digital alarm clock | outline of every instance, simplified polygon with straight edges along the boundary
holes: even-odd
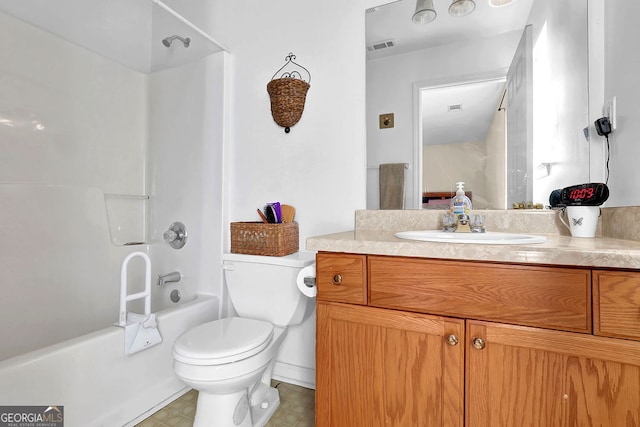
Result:
[[[552,207],[565,206],[598,206],[604,203],[609,198],[609,190],[607,185],[603,183],[587,183],[566,187],[562,189],[553,191],[550,196],[550,203]]]

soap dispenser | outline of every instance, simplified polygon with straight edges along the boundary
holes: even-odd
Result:
[[[450,211],[457,217],[463,214],[469,216],[472,209],[472,204],[470,199],[466,196],[463,188],[464,186],[464,182],[456,182],[457,189],[456,194],[452,199],[450,203]]]

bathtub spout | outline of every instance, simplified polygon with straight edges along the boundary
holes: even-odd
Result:
[[[167,283],[178,282],[181,280],[182,276],[180,272],[179,271],[175,271],[164,275],[158,275],[157,286],[161,286]]]

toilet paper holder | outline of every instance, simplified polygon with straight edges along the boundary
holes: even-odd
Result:
[[[316,263],[311,263],[313,264],[308,265],[300,270],[296,278],[296,284],[299,291],[304,295],[309,298],[313,298],[317,295],[316,276]]]

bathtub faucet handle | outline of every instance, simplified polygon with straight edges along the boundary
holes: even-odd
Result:
[[[168,243],[175,249],[179,249],[183,247],[186,243],[187,237],[187,231],[185,226],[180,222],[175,222],[170,225],[168,230],[163,233],[163,240]]]
[[[181,280],[182,276],[180,272],[179,271],[175,271],[164,275],[158,275],[158,280],[156,285],[161,286],[167,283],[178,282]]]

